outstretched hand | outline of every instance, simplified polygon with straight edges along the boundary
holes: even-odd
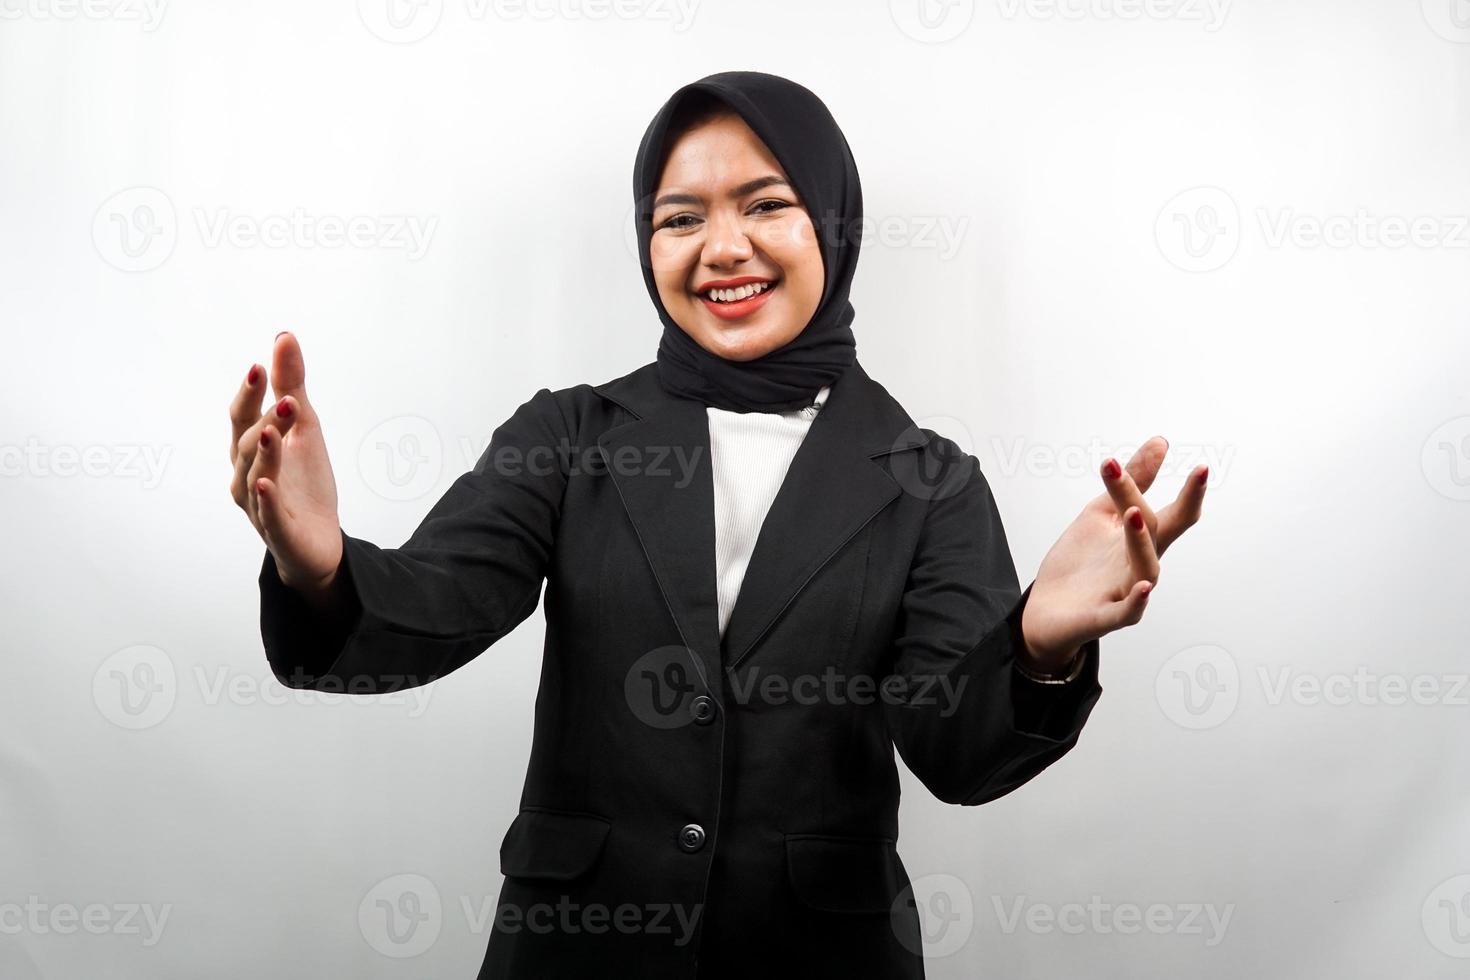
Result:
[[[1141,620],[1151,591],[1159,577],[1159,560],[1166,549],[1200,518],[1209,467],[1202,465],[1192,471],[1175,499],[1155,514],[1143,496],[1155,479],[1169,446],[1166,439],[1157,435],[1138,448],[1124,468],[1111,456],[1100,469],[1106,491],[1090,501],[1043,558],[1022,617],[1022,630],[1033,669],[1052,674],[1069,662],[1084,643]]]
[[[317,413],[306,394],[304,357],[293,334],[284,331],[274,340],[270,375],[253,364],[230,404],[232,477],[230,488],[235,503],[243,509],[274,557],[281,582],[312,596],[329,591],[343,554],[335,482]],[[262,412],[267,381],[273,389],[277,400]]]

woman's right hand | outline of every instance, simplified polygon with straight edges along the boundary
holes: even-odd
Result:
[[[233,499],[243,509],[273,555],[281,582],[315,601],[328,597],[342,560],[342,545],[334,478],[318,418],[306,395],[304,360],[295,336],[285,331],[275,338],[270,375],[254,364],[231,404],[233,477],[230,488]],[[262,404],[268,379],[277,400],[262,414]]]

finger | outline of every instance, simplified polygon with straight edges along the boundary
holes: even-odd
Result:
[[[246,431],[258,421],[261,415],[261,407],[266,388],[264,370],[258,365],[252,364],[230,404],[229,410],[232,428],[230,455],[232,464],[236,461],[239,441]]]
[[[258,490],[258,484],[262,478],[268,479],[273,483],[279,483],[280,463],[283,451],[280,433],[274,426],[268,425],[261,430],[255,461],[247,476],[247,485]],[[258,494],[255,500],[257,514],[259,506]]]
[[[267,476],[252,481],[252,493],[257,501],[260,530],[267,545],[274,554],[284,538],[283,531],[291,517],[281,498],[278,484]]]
[[[254,459],[245,479],[246,485],[253,493],[262,477],[277,483],[286,450],[284,435],[299,416],[299,410],[295,408],[294,398],[287,397],[277,402],[263,420],[256,434],[256,447],[251,454]],[[258,514],[259,501],[257,497],[252,499],[253,510]]]
[[[1143,514],[1146,524],[1153,525],[1156,519],[1128,470],[1121,467],[1113,457],[1104,462],[1102,469],[1102,476],[1107,491],[1114,503],[1116,512],[1121,516],[1131,507],[1138,507]]]
[[[1193,471],[1173,501],[1158,512],[1158,522],[1156,547],[1159,555],[1181,535],[1198,521],[1202,512],[1202,505],[1207,487],[1209,471],[1207,465],[1202,465]]]
[[[1161,435],[1157,435],[1148,440],[1133,453],[1126,465],[1126,469],[1141,492],[1146,493],[1153,483],[1168,451],[1168,440]]]
[[[1146,609],[1149,596],[1155,586],[1146,580],[1140,580],[1133,585],[1126,597],[1109,605],[1101,615],[1101,619],[1099,632],[1104,633],[1137,624],[1141,619]]]
[[[299,416],[299,410],[293,397],[279,399],[242,437],[237,447],[234,479],[232,483],[232,493],[237,503],[251,513],[255,513],[253,489],[249,480],[250,472],[256,461],[260,434],[267,425],[272,426],[283,438]]]
[[[277,438],[266,428],[261,428],[258,449],[252,454],[252,462],[244,478],[248,499],[248,510],[254,517],[258,526],[264,532],[264,527],[260,512],[260,504],[259,487],[263,479],[269,479],[274,483],[276,474],[267,474],[265,470],[269,443]]]
[[[1159,574],[1159,564],[1152,536],[1149,532],[1140,511],[1135,507],[1130,507],[1124,516],[1125,534],[1130,565],[1135,575],[1150,582],[1156,582]]]

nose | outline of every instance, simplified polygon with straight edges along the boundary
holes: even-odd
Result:
[[[707,231],[701,257],[703,263],[713,267],[727,266],[751,258],[753,254],[753,246],[745,230],[741,217],[731,209],[719,209],[708,217],[706,224]]]

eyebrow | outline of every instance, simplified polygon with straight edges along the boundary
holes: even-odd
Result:
[[[729,195],[730,199],[738,199],[765,187],[779,185],[790,187],[788,181],[778,175],[769,175],[748,181],[732,189]],[[673,204],[698,204],[702,201],[697,195],[681,192],[673,192],[660,196],[654,203],[654,209]]]

